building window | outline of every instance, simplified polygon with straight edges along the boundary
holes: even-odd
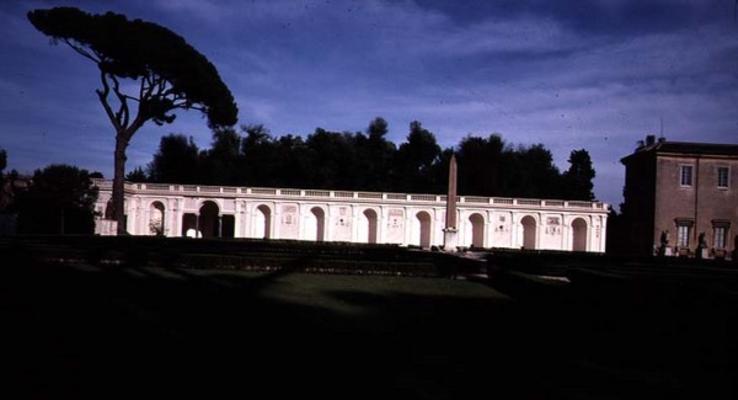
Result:
[[[681,186],[692,186],[693,167],[688,165],[683,165],[682,167],[681,165],[680,178],[680,182]]]
[[[682,248],[688,248],[689,246],[691,229],[693,225],[693,221],[688,219],[676,219],[677,231],[677,247]]]
[[[717,170],[717,184],[718,188],[728,188],[729,184],[729,168],[727,167],[718,167]]]
[[[725,249],[727,242],[730,222],[726,220],[713,220],[713,247],[716,249]]]
[[[723,249],[725,248],[726,236],[726,228],[723,226],[717,226],[715,227],[714,228],[714,247],[718,249]]]
[[[680,225],[679,224],[677,232],[678,230],[677,245],[680,247],[688,247],[689,245],[689,226],[687,225]]]

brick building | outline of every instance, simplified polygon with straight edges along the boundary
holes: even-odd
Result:
[[[736,248],[738,226],[738,145],[678,142],[671,142],[648,135],[646,139],[634,152],[621,160],[626,169],[624,194],[623,215],[625,225],[624,240],[629,251],[641,254],[654,254],[662,247],[665,254],[696,255],[702,237],[705,251],[700,251],[699,256],[712,257],[730,257]],[[669,241],[667,246],[661,245],[665,240]]]

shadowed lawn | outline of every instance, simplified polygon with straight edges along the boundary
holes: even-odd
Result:
[[[349,317],[363,318],[375,313],[378,307],[386,306],[392,298],[400,296],[426,296],[430,298],[450,296],[460,299],[498,301],[508,298],[482,284],[450,279],[415,278],[378,276],[334,275],[326,274],[282,273],[218,272],[203,270],[196,270],[191,274],[207,279],[212,279],[219,283],[233,287],[244,285],[249,286],[249,281],[269,281],[259,289],[259,296],[271,300],[299,305],[322,308]],[[374,298],[376,302],[364,301]]]
[[[635,395],[676,395],[698,390],[707,397],[730,397],[735,369],[735,321],[728,305],[714,304],[705,299],[619,304],[583,297],[557,285],[534,289],[501,280],[497,290],[483,283],[433,278],[327,275],[280,272],[258,273],[155,268],[106,268],[18,263],[6,266],[0,284],[0,300],[5,339],[3,362],[12,367],[9,381],[33,398],[55,395],[101,397],[197,394],[210,396],[235,391],[241,396],[379,397],[442,398],[493,396],[592,398],[631,397]]]

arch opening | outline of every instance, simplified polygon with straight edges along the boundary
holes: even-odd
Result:
[[[472,228],[471,236],[472,238],[471,242],[471,246],[475,248],[484,248],[484,224],[485,226],[484,218],[481,214],[477,213],[473,213],[469,218]]]
[[[182,218],[182,230],[181,235],[186,237],[190,237],[194,238],[197,237],[197,215],[193,213],[185,213]]]
[[[577,218],[571,223],[572,231],[572,251],[587,251],[587,225],[585,220],[581,218]]]
[[[366,234],[366,239],[361,241],[368,243],[373,244],[378,242],[378,234],[377,229],[378,223],[378,217],[376,212],[372,209],[365,209],[363,213],[362,229],[362,240],[364,234]]]
[[[421,248],[428,249],[431,247],[431,215],[424,211],[416,213],[416,217],[419,223],[419,244]]]
[[[160,201],[156,201],[150,204],[149,219],[148,227],[150,235],[160,236],[164,236],[166,232],[165,231],[165,206]]]
[[[262,204],[256,208],[253,222],[253,236],[257,238],[270,239],[271,237],[271,209],[266,205]]]
[[[536,221],[533,217],[529,216],[525,216],[521,221],[523,229],[523,249],[536,249]]]
[[[203,238],[216,238],[221,236],[220,229],[221,229],[220,212],[218,205],[212,201],[207,201],[202,204],[199,211],[198,226],[199,236]]]
[[[325,213],[323,209],[319,207],[314,207],[310,209],[311,219],[311,224],[310,228],[311,232],[307,232],[308,234],[308,238],[317,241],[321,242],[325,240]]]

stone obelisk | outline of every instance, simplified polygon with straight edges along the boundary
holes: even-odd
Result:
[[[448,189],[446,207],[446,222],[444,230],[444,242],[443,247],[444,251],[453,252],[457,251],[457,236],[458,232],[457,227],[456,213],[457,189],[457,164],[455,156],[453,153],[450,160],[449,169]]]

